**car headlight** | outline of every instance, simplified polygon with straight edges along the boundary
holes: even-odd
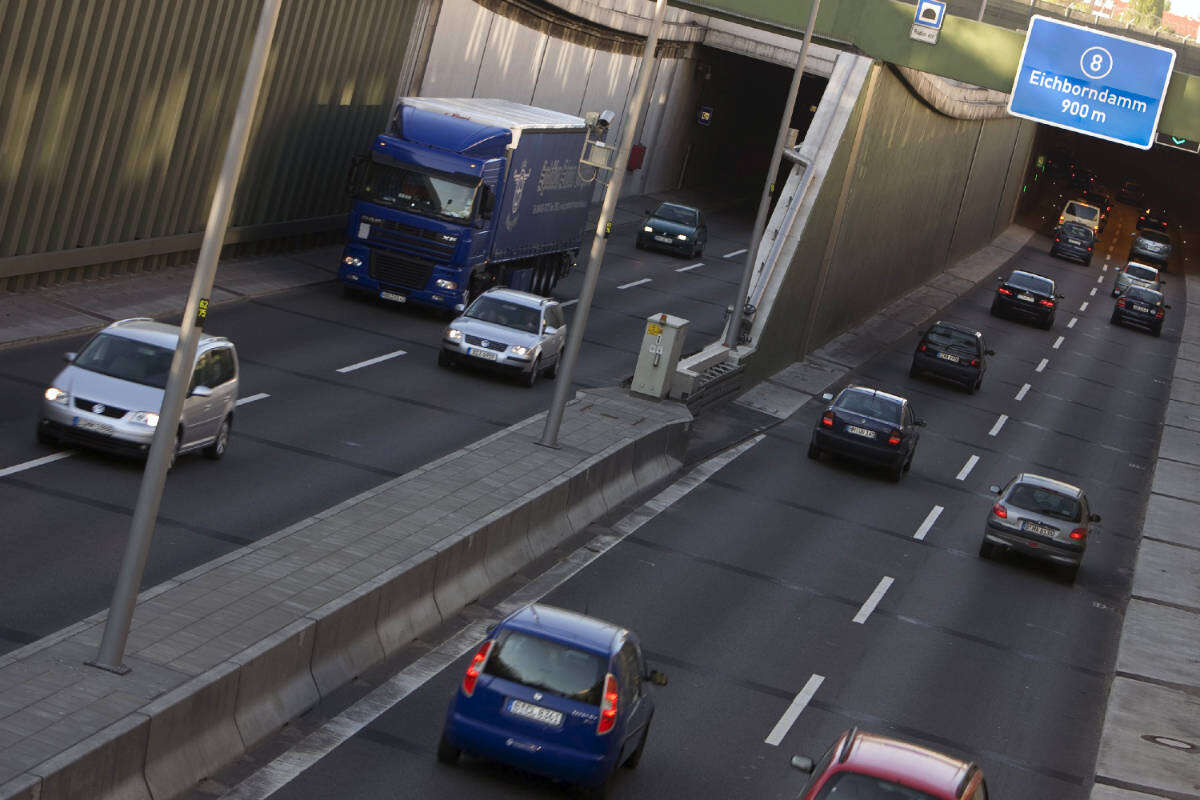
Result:
[[[643,231],[648,233],[652,233],[654,231],[653,230],[652,226],[646,225],[643,227]]]
[[[688,235],[680,233],[682,234],[677,234],[676,237],[678,240],[685,241],[688,239]]]
[[[462,331],[452,328],[448,328],[445,335],[445,339],[455,342],[460,342],[464,340],[464,335]]]
[[[68,397],[67,393],[55,387],[50,387],[45,390],[44,396],[46,400],[63,405],[68,405]]]
[[[509,348],[510,353],[519,357],[524,357],[528,356],[530,352],[530,349],[522,346],[514,345]]]
[[[453,281],[445,279],[437,279],[435,282],[435,286],[440,289],[453,291],[457,289],[458,287],[457,283]]]
[[[343,263],[348,266],[357,268],[363,265],[362,259],[352,256],[347,256],[343,258]]]
[[[148,426],[153,428],[157,426],[159,419],[159,414],[154,412],[144,411],[133,412],[130,418],[130,421]]]

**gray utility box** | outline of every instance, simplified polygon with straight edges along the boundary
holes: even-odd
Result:
[[[660,399],[666,395],[680,357],[689,324],[688,320],[662,313],[648,316],[645,331],[630,391]]]

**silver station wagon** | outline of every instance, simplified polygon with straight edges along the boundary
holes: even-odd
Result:
[[[494,288],[482,294],[457,318],[445,329],[438,359],[439,366],[465,365],[489,369],[517,376],[528,386],[533,386],[539,376],[555,377],[565,344],[566,328],[562,307],[556,300],[512,289]]]
[[[37,437],[40,442],[83,446],[131,456],[146,456],[153,438],[180,329],[145,317],[116,321],[93,337],[79,353],[66,353],[67,367],[61,370],[44,393]],[[220,459],[226,449],[238,395],[238,361],[234,345],[225,338],[205,334],[200,337],[193,374],[184,404],[176,440],[175,455],[202,449],[209,458]]]

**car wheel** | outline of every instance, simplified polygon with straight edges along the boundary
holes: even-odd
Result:
[[[1151,329],[1152,334],[1156,337],[1161,337],[1162,329],[1161,331],[1161,326],[1157,326]]]
[[[996,317],[1000,317],[1001,315],[999,307],[996,301],[993,301],[990,308],[990,314]]]
[[[702,245],[697,249],[696,256],[698,257],[703,256],[704,250],[704,245]]]
[[[986,559],[991,559],[995,554],[995,545],[985,539],[981,543],[979,549],[979,557]]]
[[[1055,316],[1053,315],[1048,316],[1041,326],[1043,329],[1048,330],[1052,328],[1055,320]]]
[[[906,461],[903,467],[903,471],[907,472],[911,471],[912,462],[915,455],[915,448]]]
[[[455,765],[458,761],[461,755],[461,750],[453,745],[448,741],[443,733],[439,741],[437,748],[437,760],[441,763],[448,765]]]
[[[814,442],[810,442],[807,454],[808,458],[820,461],[822,454],[822,449]]]
[[[549,379],[553,379],[557,376],[562,357],[561,352],[554,363],[554,364],[546,368],[543,372],[543,376]]]
[[[919,376],[920,372],[914,359],[914,361],[910,367],[909,374],[909,378],[915,378]]]
[[[204,452],[205,456],[212,460],[219,460],[224,454],[227,448],[229,434],[231,427],[230,417],[228,416],[222,421],[216,437],[211,445],[206,448]]]
[[[890,469],[888,476],[892,482],[899,482],[903,477],[905,470],[905,464],[901,463],[895,467]]]
[[[623,767],[631,770],[636,768],[640,762],[645,748],[652,719],[652,717],[644,729],[638,745],[627,758],[623,764]]]
[[[439,351],[437,363],[441,367],[449,367],[453,366],[453,359],[450,353],[443,349]]]
[[[966,392],[970,395],[974,395],[977,390],[979,385],[979,381],[968,381],[965,385]]]
[[[1110,323],[1115,324],[1119,323],[1119,316],[1115,309],[1110,316]]]
[[[179,448],[181,440],[180,429],[177,429],[172,443],[167,466],[168,471],[175,467],[179,453]]]
[[[635,240],[635,245],[636,249],[640,250],[644,250],[646,246],[640,238]]]
[[[36,438],[39,443],[48,445],[55,444],[57,440],[43,425],[39,424],[36,431]]]
[[[535,360],[529,372],[524,376],[523,383],[528,388],[532,388],[536,383],[541,371],[541,360],[539,355]]]

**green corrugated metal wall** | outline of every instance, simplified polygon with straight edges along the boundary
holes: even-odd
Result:
[[[32,263],[38,271],[62,262],[85,265],[41,273],[40,281],[156,268],[188,259],[199,239],[179,236],[202,232],[261,5],[257,0],[0,0],[0,288],[24,288],[33,279],[11,277]],[[344,188],[348,159],[385,126],[405,54],[417,0],[284,0],[231,227],[243,229],[241,240],[326,228],[348,208]],[[264,226],[307,219],[309,224]],[[95,263],[105,257],[122,257],[120,262]],[[11,257],[45,253],[34,260]]]

